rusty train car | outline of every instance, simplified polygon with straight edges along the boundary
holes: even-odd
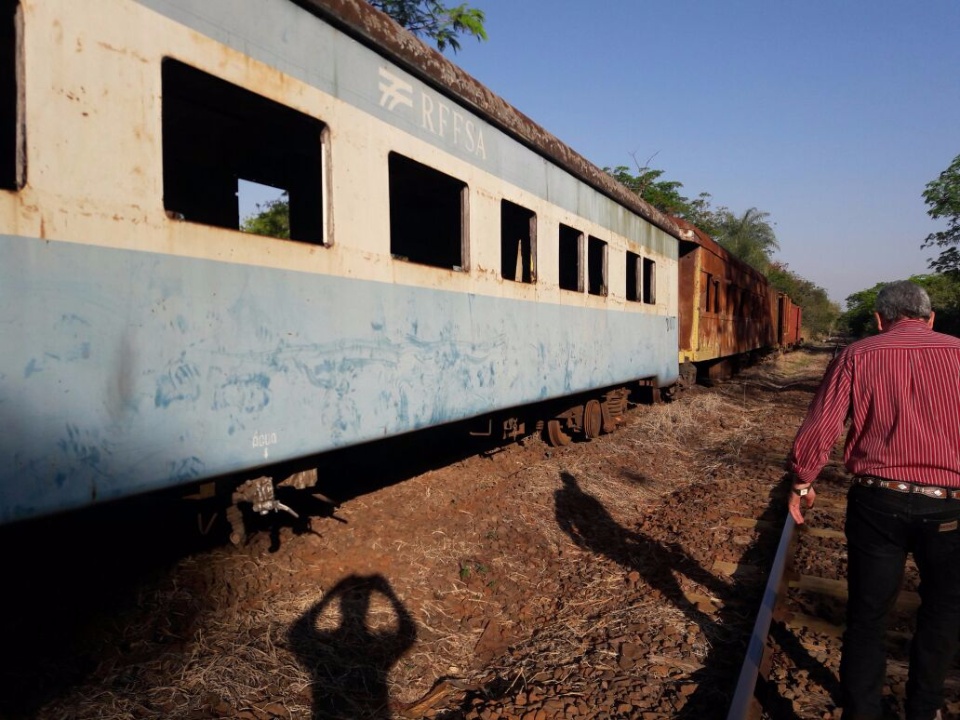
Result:
[[[758,354],[776,349],[790,349],[802,343],[802,310],[784,293],[772,288],[764,275],[726,250],[699,228],[679,218],[673,218],[680,230],[678,283],[679,287],[679,357],[681,377],[687,382],[712,381],[728,377]]]
[[[470,419],[497,417],[490,431],[508,438],[531,432],[525,408],[539,407],[547,437],[562,444],[572,431],[591,437],[612,426],[633,390],[675,387],[682,362],[704,363],[783,339],[753,309],[773,312],[768,296],[742,299],[751,314],[726,322],[715,288],[754,276],[696,233],[657,211],[379,12],[353,0],[0,0],[0,469],[0,524],[13,522],[161,489],[228,483],[228,497],[261,513],[284,509],[273,494],[277,480],[306,488],[312,477],[274,478],[270,468],[340,448]],[[241,180],[283,189],[289,198],[289,238],[241,233],[238,198]],[[702,294],[716,310],[690,316]],[[748,333],[752,340],[729,344],[727,332]]]

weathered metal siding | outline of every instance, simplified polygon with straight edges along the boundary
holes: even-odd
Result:
[[[698,326],[701,291],[700,282],[700,258],[703,251],[700,246],[690,242],[680,241],[680,257],[678,265],[679,331],[679,348],[681,361],[688,360],[695,355],[697,348]]]
[[[679,273],[683,300],[680,311],[681,344],[679,350],[680,361],[701,362],[721,359],[777,345],[779,324],[778,293],[770,288],[764,275],[731,255],[698,229],[682,220],[676,220],[686,239],[682,242],[685,254],[681,256]],[[684,333],[688,328],[693,341],[683,344]]]
[[[657,377],[665,384],[675,379],[676,324],[673,319],[531,303],[397,285],[65,243],[26,243],[23,238],[0,235],[0,329],[7,342],[0,354],[0,402],[6,431],[0,435],[0,522],[305,455],[614,383],[633,377]]]
[[[552,203],[626,237],[660,255],[676,260],[676,224],[618,183],[447,60],[367,4],[353,0],[308,0],[296,3],[279,0],[135,0],[140,3],[219,42],[303,82],[452,155]],[[320,18],[350,32],[351,38],[343,35]]]
[[[485,142],[442,130],[422,112],[445,101],[440,92],[291,3],[255,1],[24,0],[28,180],[21,191],[0,193],[0,337],[16,339],[0,346],[0,413],[7,432],[0,434],[0,522],[309,454],[526,403],[647,376],[666,386],[677,378],[676,239],[474,112],[457,110]],[[170,219],[163,207],[161,60],[168,55],[322,120],[331,134],[325,147],[328,247],[281,241]],[[406,152],[469,184],[470,267],[463,272],[414,265],[390,258],[386,162],[389,151]],[[563,221],[610,242],[611,293],[606,298],[558,291],[554,272],[556,226]],[[501,195],[535,210],[542,223],[538,238],[540,284],[507,283],[498,276],[497,215]],[[657,304],[625,302],[625,250],[657,261]],[[411,106],[387,107],[380,84],[406,82]]]

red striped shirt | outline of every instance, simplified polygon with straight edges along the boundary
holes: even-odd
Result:
[[[844,463],[850,472],[915,483],[960,488],[960,339],[930,330],[925,321],[905,319],[897,322],[887,331],[849,345],[830,365],[795,439],[788,464],[802,482],[813,482],[826,462],[847,418],[851,421],[844,449]]]

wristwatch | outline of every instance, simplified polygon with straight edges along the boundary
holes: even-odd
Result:
[[[800,488],[793,486],[792,490],[795,494],[801,497],[806,496],[809,492],[812,486],[808,485]]]

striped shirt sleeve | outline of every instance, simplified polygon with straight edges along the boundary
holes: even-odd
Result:
[[[800,482],[813,482],[829,458],[830,452],[842,431],[851,407],[852,361],[848,348],[835,358],[828,368],[823,380],[808,410],[806,417],[795,438],[787,466],[797,477]]]

